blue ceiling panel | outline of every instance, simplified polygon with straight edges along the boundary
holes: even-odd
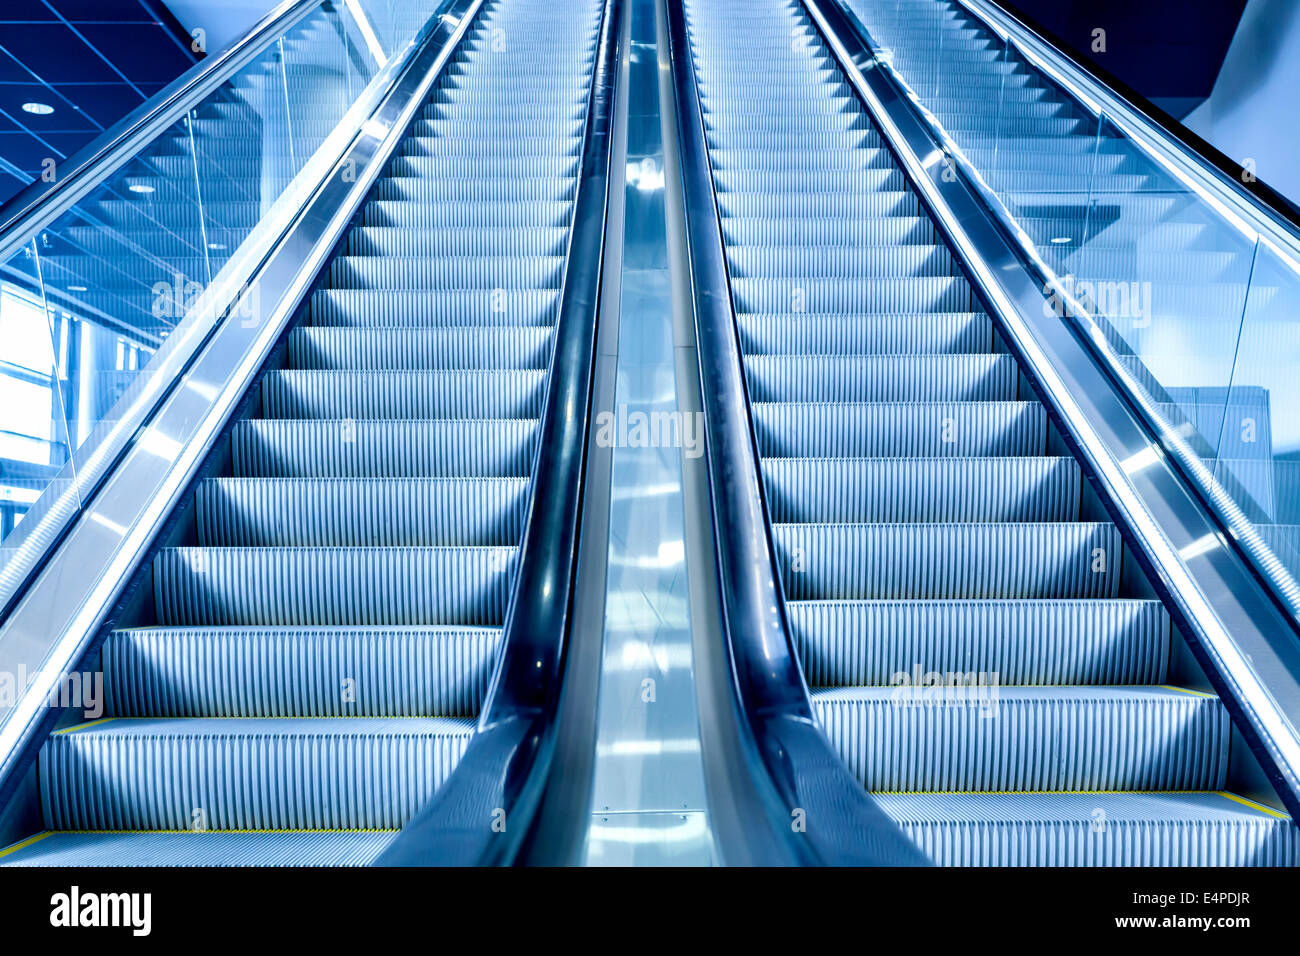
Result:
[[[29,71],[21,65],[19,61],[0,50],[0,83],[13,82],[30,82],[32,77]],[[5,25],[0,24],[0,36],[4,33]]]
[[[93,21],[123,23],[132,22],[152,23],[157,18],[136,0],[48,0],[47,6],[52,8],[68,20],[87,22]]]
[[[61,18],[53,8],[39,0],[21,4],[6,2],[0,9],[0,25],[12,22],[26,22],[57,21]]]
[[[169,82],[195,62],[188,53],[168,38],[158,26],[139,24],[86,24],[76,25],[82,35],[126,76],[132,81]]]
[[[77,104],[89,120],[105,127],[110,126],[141,103],[145,97],[152,94],[144,92],[139,85],[134,86],[121,82],[96,85],[86,89],[77,91]]]
[[[16,166],[26,170],[40,170],[44,160],[51,157],[50,145],[25,132],[0,132],[0,154]]]
[[[3,170],[0,170],[0,195],[9,195],[17,192],[25,184],[26,180],[17,177]]]
[[[1000,0],[1004,6],[1031,19],[1050,36],[1071,46],[1082,61],[1099,67],[1147,99],[1169,98],[1195,104],[1210,94],[1247,0],[1008,0]],[[1094,29],[1105,29],[1105,51],[1093,51]]]
[[[74,131],[95,132],[102,128],[102,124],[96,123],[76,108],[75,100],[70,102],[64,89],[51,90],[46,86],[34,83],[22,84],[0,84],[0,108],[25,128],[34,132]],[[53,107],[53,112],[45,115],[37,115],[26,112],[22,108],[25,103],[42,103]]]
[[[151,0],[0,0],[0,202],[16,192],[12,166],[32,177],[40,174],[42,159],[63,160],[87,144],[190,67],[198,57],[190,51],[188,35],[162,3]],[[23,111],[23,103],[45,104],[53,110],[44,114]]]
[[[110,66],[83,40],[67,25],[58,23],[24,24],[9,23],[0,28],[0,47],[14,57],[20,59],[25,67],[45,82],[56,85],[71,82],[103,82],[119,79]]]
[[[61,156],[70,156],[84,145],[90,141],[84,133],[73,132],[51,133],[40,134],[40,138],[54,148],[54,153]]]

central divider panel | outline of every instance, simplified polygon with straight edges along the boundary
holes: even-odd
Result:
[[[629,0],[628,9],[626,152],[617,357],[613,408],[601,409],[593,423],[596,442],[612,449],[607,578],[590,829],[587,837],[586,862],[593,865],[702,865],[717,861],[707,808],[692,642],[691,588],[709,580],[688,568],[683,490],[683,456],[701,457],[705,438],[701,414],[683,410],[675,362],[673,269],[670,265],[665,186],[664,109],[660,93],[660,58],[666,58],[657,27],[659,0]]]

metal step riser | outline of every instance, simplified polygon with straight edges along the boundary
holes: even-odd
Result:
[[[1005,686],[1057,684],[1159,684],[1166,681],[1171,637],[1169,617],[1160,604],[1150,601],[1053,600],[1049,601],[878,601],[792,602],[788,607],[793,637],[799,646],[807,680],[815,687],[890,685],[902,675],[915,684],[919,675],[983,674]]]
[[[447,625],[496,627],[502,625],[516,563],[516,548],[184,548],[161,551],[154,563],[154,591],[160,623],[169,626],[416,626]]]
[[[1214,698],[1172,695],[1158,700],[1017,699],[1009,689],[973,686],[935,689],[932,704],[925,689],[902,688],[879,695],[878,699],[847,701],[815,696],[816,711],[828,738],[862,785],[870,791],[1004,792],[1219,790],[1225,785],[1230,724],[1224,707]]]
[[[409,733],[396,726],[383,735],[350,733],[254,735],[232,728],[222,736],[138,736],[77,733],[53,736],[43,751],[40,770],[47,828],[69,830],[247,830],[400,828],[452,773],[469,740],[468,724],[455,733],[420,732],[414,722]]]
[[[1109,598],[1117,596],[1121,575],[1121,539],[1115,527],[1107,524],[1019,524],[817,525],[773,525],[773,535],[788,597],[793,600],[886,599]]]
[[[500,630],[485,628],[324,629],[326,628],[150,629],[113,632],[104,644],[103,659],[107,712],[114,717],[250,717],[475,716],[481,707],[500,644]]]

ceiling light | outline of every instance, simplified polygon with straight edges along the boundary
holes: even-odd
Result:
[[[37,115],[48,115],[54,112],[54,108],[48,104],[36,102],[28,102],[23,104],[21,108],[26,112]]]
[[[1071,237],[1065,236],[1061,236],[1059,237],[1055,237],[1050,240],[1052,244],[1063,244],[1071,242]]]
[[[87,287],[79,285],[71,285],[67,287],[68,291],[74,292],[78,293],[87,291]]]
[[[148,185],[136,183],[129,186],[130,191],[141,194],[150,194],[155,191],[154,187]]]

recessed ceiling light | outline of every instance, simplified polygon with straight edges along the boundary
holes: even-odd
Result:
[[[1071,242],[1071,237],[1065,236],[1061,236],[1059,237],[1055,237],[1050,240],[1052,244],[1063,244]]]
[[[226,244],[222,243],[208,243],[208,249],[218,251],[226,250],[227,248]]]
[[[155,191],[154,187],[148,185],[136,183],[129,186],[130,191],[141,194],[150,194]]]
[[[87,287],[79,285],[71,285],[67,287],[69,291],[78,293],[87,291]]]
[[[54,108],[48,104],[36,102],[28,102],[23,104],[21,108],[26,112],[37,115],[48,115],[54,112]]]

